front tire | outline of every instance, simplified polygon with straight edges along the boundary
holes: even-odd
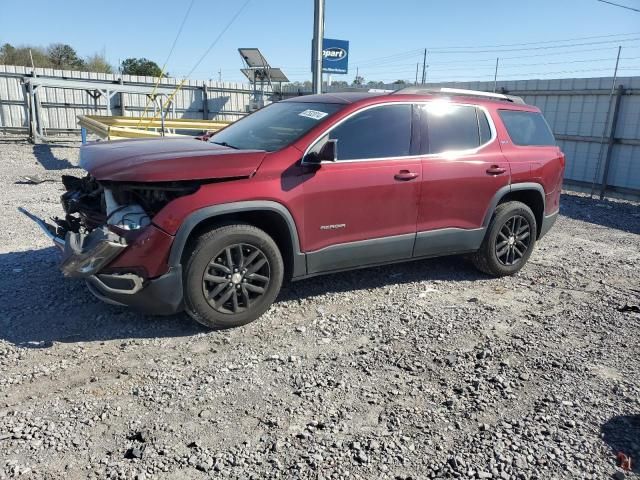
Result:
[[[212,329],[220,329],[241,326],[256,320],[268,309],[278,295],[283,281],[284,269],[282,257],[276,244],[270,236],[263,231],[251,225],[238,224],[218,227],[200,236],[195,243],[186,262],[184,273],[184,293],[185,309],[190,316],[198,322]]]
[[[477,269],[487,274],[500,277],[515,274],[524,266],[531,255],[536,242],[537,234],[537,226],[534,214],[526,204],[516,201],[511,201],[498,205],[480,249],[472,256],[472,260]]]

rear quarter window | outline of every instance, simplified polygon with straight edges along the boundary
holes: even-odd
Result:
[[[524,111],[508,110],[500,110],[499,114],[504,124],[513,143],[520,146],[556,146],[556,141],[547,123],[541,113]]]

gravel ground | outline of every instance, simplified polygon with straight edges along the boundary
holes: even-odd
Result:
[[[0,235],[0,478],[217,478],[340,478],[385,479],[460,478],[529,479],[640,478],[640,313],[632,311],[640,302],[640,204],[597,200],[566,192],[558,223],[536,249],[527,267],[514,277],[493,280],[478,273],[461,257],[424,261],[316,278],[290,285],[267,314],[250,326],[222,332],[207,332],[183,315],[166,318],[147,317],[95,301],[80,282],[64,279],[56,268],[55,252],[33,224],[14,210],[20,204],[43,216],[58,214],[61,183],[19,184],[19,175],[34,174],[57,181],[61,173],[76,173],[78,149],[72,145],[34,145],[0,140],[0,185],[4,227]],[[623,473],[616,456],[621,452],[632,457],[632,472]]]

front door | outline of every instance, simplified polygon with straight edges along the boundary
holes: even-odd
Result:
[[[449,253],[461,253],[478,249],[485,233],[485,216],[497,191],[510,183],[510,167],[497,141],[495,128],[484,109],[475,106],[449,104],[442,101],[423,106],[421,117],[427,132],[422,137],[427,139],[427,146],[423,141],[423,179],[417,226],[417,236],[414,256],[425,256]]]
[[[337,161],[323,163],[307,175],[303,184],[305,217],[303,233],[307,252],[308,273],[337,270],[410,258],[415,238],[422,165],[419,156],[412,156],[412,108],[410,104],[388,104],[363,109],[348,117],[330,130],[321,140],[337,139]]]

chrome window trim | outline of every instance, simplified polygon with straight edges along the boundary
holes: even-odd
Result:
[[[455,102],[451,102],[452,105],[459,106],[470,106],[481,110],[487,118],[491,132],[491,136],[488,141],[472,149],[458,150],[450,150],[445,152],[434,154],[423,154],[388,157],[381,157],[343,160],[329,161],[321,161],[320,164],[330,164],[395,160],[431,158],[441,157],[447,155],[454,155],[458,156],[471,155],[475,153],[496,141],[497,137],[497,130],[492,117],[486,107],[476,104]],[[321,139],[343,123],[355,115],[370,109],[390,105],[406,104],[411,105],[426,105],[442,99],[435,99],[426,101],[416,101],[386,102],[367,106],[351,113],[324,131],[307,147],[303,154],[301,164],[315,164],[305,162],[304,159],[310,151]]]

